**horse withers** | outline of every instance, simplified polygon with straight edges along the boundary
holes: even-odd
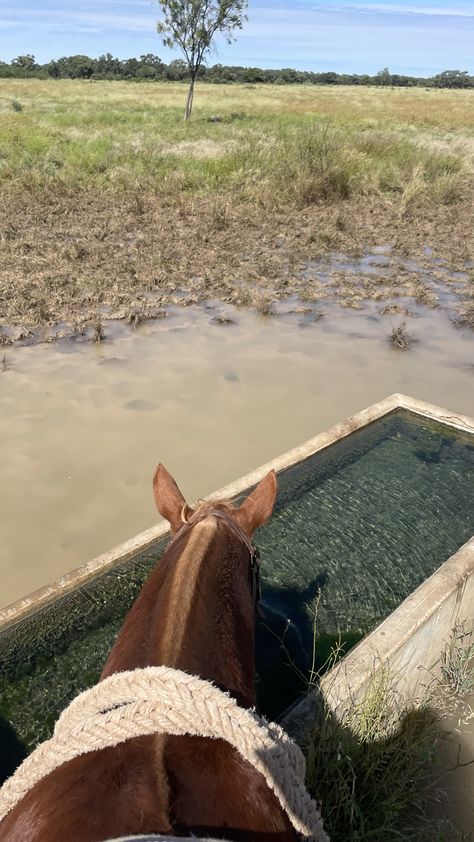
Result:
[[[290,821],[260,773],[223,739],[158,734],[129,739],[121,744],[78,756],[60,766],[32,787],[0,824],[0,842],[99,842],[134,834],[159,834],[284,842],[296,838]],[[255,614],[258,597],[258,564],[253,545],[253,532],[270,518],[276,497],[276,477],[272,470],[238,508],[227,502],[206,502],[190,509],[168,471],[160,463],[153,478],[154,496],[159,513],[169,521],[172,539],[162,559],[156,565],[127,616],[101,674],[100,681],[116,673],[161,664],[208,680],[229,693],[243,708],[255,707]]]

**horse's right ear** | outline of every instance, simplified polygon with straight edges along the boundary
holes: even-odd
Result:
[[[157,468],[153,480],[153,487],[155,503],[159,512],[165,519],[169,521],[172,534],[176,533],[183,523],[182,518],[182,512],[186,502],[175,481],[163,465],[160,463]]]
[[[271,470],[257,485],[253,491],[244,501],[234,515],[240,525],[250,538],[253,536],[253,532],[260,526],[266,523],[271,516],[275,502],[277,493],[277,481],[275,471]]]

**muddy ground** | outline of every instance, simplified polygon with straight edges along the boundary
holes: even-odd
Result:
[[[54,190],[3,193],[0,209],[1,262],[0,269],[0,343],[51,341],[63,335],[81,335],[100,340],[104,319],[127,319],[134,328],[144,320],[165,316],[167,304],[188,304],[212,299],[255,308],[270,316],[275,302],[291,296],[318,314],[325,300],[335,299],[345,306],[359,308],[365,299],[380,300],[381,311],[410,316],[410,300],[432,307],[448,307],[454,320],[474,327],[474,204],[470,187],[459,201],[437,207],[421,199],[405,205],[382,198],[357,198],[301,208],[290,207],[270,208],[229,202],[227,197],[168,196],[81,191]]]

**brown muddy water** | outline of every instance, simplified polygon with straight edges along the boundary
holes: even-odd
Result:
[[[455,328],[445,312],[412,305],[407,329],[419,340],[406,352],[392,350],[386,338],[401,317],[380,315],[380,303],[368,303],[361,312],[343,309],[334,304],[325,305],[324,316],[292,299],[275,305],[276,315],[266,317],[213,302],[201,307],[170,308],[168,317],[145,325],[133,332],[123,323],[105,323],[106,340],[99,344],[66,338],[53,344],[9,348],[0,366],[0,473],[1,607],[143,530],[158,520],[152,503],[151,480],[157,461],[164,461],[189,499],[205,495],[395,390],[445,406],[456,412],[474,415],[474,359],[472,330]]]

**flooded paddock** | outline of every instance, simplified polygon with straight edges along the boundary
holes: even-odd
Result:
[[[396,352],[386,339],[401,317],[381,316],[376,302],[357,312],[326,304],[322,313],[291,300],[277,304],[275,315],[267,317],[214,302],[202,307],[170,308],[168,317],[145,325],[133,332],[122,323],[105,323],[105,341],[100,343],[60,340],[54,344],[7,349],[0,376],[1,488],[1,605],[5,605],[156,522],[151,493],[151,475],[159,459],[173,472],[188,498],[201,497],[389,393],[400,391],[474,415],[474,364],[472,330],[455,328],[444,312],[418,307],[408,326],[418,341],[408,352]]]

